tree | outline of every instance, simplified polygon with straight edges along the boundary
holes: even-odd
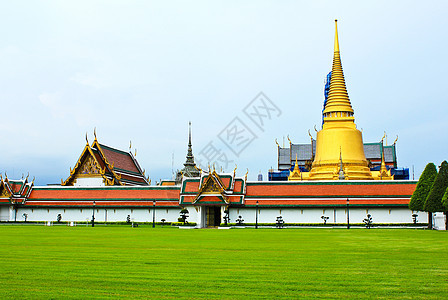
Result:
[[[183,222],[184,225],[189,222],[186,221],[186,220],[189,216],[189,211],[185,208],[183,208],[180,212],[180,218],[178,218],[179,223],[180,222]]]
[[[448,161],[443,161],[439,168],[439,171],[436,177],[429,193],[425,202],[424,210],[430,213],[439,212],[445,211],[445,210],[442,204],[442,199],[448,186]],[[432,226],[432,220],[430,225]]]
[[[445,218],[445,229],[448,230],[448,218],[447,214],[448,210],[448,192],[447,194],[448,189],[448,187],[444,194],[442,198],[442,205],[444,210]]]
[[[415,190],[411,197],[409,204],[409,209],[413,211],[423,211],[426,199],[437,175],[437,171],[436,166],[432,163],[428,163],[420,177]]]

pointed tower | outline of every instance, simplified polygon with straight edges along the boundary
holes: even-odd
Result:
[[[200,172],[197,168],[195,163],[192,149],[191,136],[191,122],[189,122],[189,137],[186,161],[184,164],[184,168],[177,173],[175,182],[180,183],[182,180],[182,175],[188,177],[200,177]]]
[[[340,154],[344,153],[344,175],[346,180],[373,180],[364,152],[362,134],[356,127],[354,120],[354,112],[349,99],[342,68],[338,41],[337,20],[335,20],[335,31],[334,54],[328,98],[323,113],[323,124],[322,129],[317,133],[316,142],[316,151],[315,156],[309,176],[309,180],[333,180],[339,178]]]
[[[295,165],[293,171],[290,171],[290,173],[288,177],[288,181],[301,181],[303,179],[302,174],[298,165],[297,155],[296,153]]]

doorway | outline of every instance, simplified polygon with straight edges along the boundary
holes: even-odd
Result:
[[[220,225],[221,221],[221,207],[219,206],[208,206],[210,207],[206,207],[206,227],[217,227]]]

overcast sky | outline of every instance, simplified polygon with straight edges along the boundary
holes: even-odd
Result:
[[[232,161],[225,171],[231,171],[237,162],[240,177],[249,169],[249,179],[254,180],[260,170],[265,177],[268,169],[277,166],[276,137],[281,145],[288,134],[293,143],[309,143],[308,130],[321,124],[324,80],[332,65],[334,33],[334,19],[338,19],[340,50],[347,86],[358,128],[363,130],[364,142],[378,142],[386,131],[390,145],[398,134],[398,163],[400,167],[414,167],[416,179],[429,161],[438,165],[447,157],[448,141],[446,133],[448,129],[446,85],[448,33],[447,1],[116,1],[3,1],[0,7],[0,86],[1,120],[0,172],[6,172],[10,178],[20,178],[22,173],[36,176],[36,184],[56,183],[66,179],[84,147],[86,131],[91,143],[95,126],[100,143],[128,151],[130,139],[140,164],[154,181],[172,176],[172,169],[180,169],[185,160],[189,120],[193,127],[193,150],[196,157],[211,143]],[[220,133],[230,126],[236,117],[252,132],[251,144],[232,153],[219,138]],[[259,127],[242,112],[261,91],[268,97],[278,110]]]

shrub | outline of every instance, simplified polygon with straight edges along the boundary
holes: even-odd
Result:
[[[448,161],[443,161],[439,169],[439,171],[435,179],[427,198],[424,206],[424,210],[431,213],[445,211],[442,205],[442,199],[448,186]]]
[[[409,209],[413,211],[423,211],[426,199],[427,198],[435,179],[437,175],[437,171],[436,166],[432,163],[428,163],[420,177],[415,190],[410,200],[409,205]]]
[[[172,221],[171,226],[196,226],[197,224],[198,223],[192,222],[187,223],[179,222],[173,222]]]

